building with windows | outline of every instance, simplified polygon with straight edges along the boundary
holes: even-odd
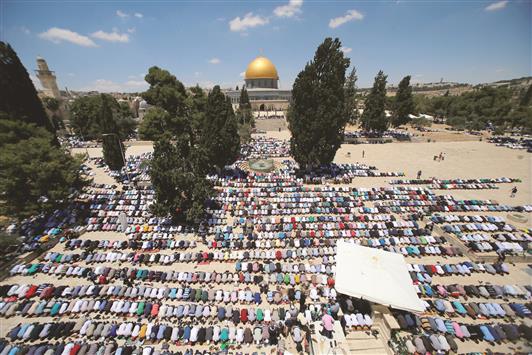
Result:
[[[250,62],[245,72],[244,80],[252,108],[255,111],[286,112],[291,98],[291,90],[285,90],[279,89],[279,76],[276,68],[272,62],[267,58],[263,56],[259,56]],[[240,98],[240,90],[228,90],[224,92],[230,99],[235,108],[238,106]]]

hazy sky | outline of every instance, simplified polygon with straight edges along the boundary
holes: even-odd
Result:
[[[242,82],[242,76],[248,63],[261,52],[272,60],[279,72],[281,88],[289,88],[297,74],[312,57],[317,46],[327,37],[339,37],[352,64],[356,66],[359,74],[359,86],[370,86],[376,73],[381,69],[388,75],[389,82],[396,84],[405,75],[411,74],[414,82],[453,81],[476,83],[531,75],[531,20],[532,4],[531,0],[513,1],[312,1],[308,0],[264,1],[150,1],[140,2],[84,1],[1,1],[0,38],[12,45],[31,75],[36,67],[36,56],[43,56],[57,75],[60,88],[108,91],[142,91],[147,87],[142,78],[149,67],[155,65],[169,70],[187,85],[213,86],[232,87]]]

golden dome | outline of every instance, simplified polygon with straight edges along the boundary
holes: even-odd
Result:
[[[272,62],[268,58],[261,56],[259,56],[252,61],[248,66],[245,73],[245,79],[273,79],[278,80],[278,74],[276,69]]]

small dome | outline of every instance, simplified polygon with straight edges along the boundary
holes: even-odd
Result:
[[[273,79],[277,80],[279,79],[277,71],[275,67],[271,61],[267,57],[259,56],[252,61],[248,66],[245,73],[245,79]]]

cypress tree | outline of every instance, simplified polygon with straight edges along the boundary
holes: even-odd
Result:
[[[249,98],[248,93],[245,87],[242,87],[240,95],[239,106],[240,109],[247,108],[251,108],[250,102]]]
[[[120,170],[124,165],[124,158],[122,155],[122,149],[124,149],[120,137],[118,128],[113,116],[112,105],[111,98],[107,95],[101,93],[101,108],[99,120],[100,120],[100,126],[102,130],[103,148],[103,152],[104,160],[111,170]]]
[[[357,101],[357,96],[356,98],[357,90],[356,83],[358,78],[356,73],[356,69],[354,66],[352,70],[346,79],[345,86],[346,113],[348,117],[348,122],[351,124],[356,124],[358,120]]]
[[[233,163],[237,159],[240,148],[240,141],[238,133],[238,124],[229,98],[222,93],[219,86],[217,84],[209,94],[207,99],[205,115],[201,129],[200,143],[205,151],[210,165],[218,169],[222,169],[225,166]]]
[[[370,93],[366,96],[365,103],[365,107],[361,119],[363,129],[367,131],[371,131],[384,132],[389,126],[389,120],[385,113],[386,95],[386,87],[387,77],[381,69],[377,75]]]
[[[13,120],[20,120],[26,123],[32,123],[47,130],[51,133],[55,135],[55,130],[53,125],[46,113],[28,73],[16,53],[9,44],[0,41],[0,117]]]
[[[331,162],[334,158],[336,152],[342,143],[345,126],[347,122],[345,93],[344,88],[346,70],[349,66],[350,60],[344,57],[339,39],[326,38],[322,44],[318,47],[313,58],[298,75],[294,83],[292,93],[292,101],[288,114],[288,122],[292,137],[290,141],[291,153],[294,158],[299,164],[301,168]]]
[[[391,124],[395,127],[408,123],[410,120],[409,115],[413,113],[415,109],[415,106],[412,93],[412,88],[410,85],[410,76],[405,76],[399,83],[397,92],[394,101],[394,107]]]

